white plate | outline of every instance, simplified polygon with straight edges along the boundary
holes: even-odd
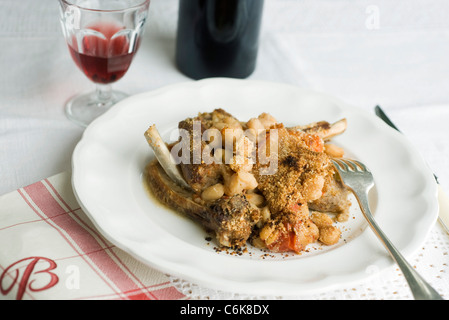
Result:
[[[209,79],[200,81],[177,84],[126,99],[96,120],[87,128],[73,155],[73,187],[80,205],[107,239],[139,260],[161,271],[207,287],[234,292],[262,295],[285,295],[307,293],[333,288],[338,285],[358,282],[394,264],[372,231],[368,228],[354,200],[351,219],[341,227],[344,231],[341,242],[333,247],[311,246],[309,251],[299,255],[276,254],[263,257],[261,250],[251,249],[248,253],[237,255],[215,251],[213,242],[205,240],[207,235],[200,226],[155,202],[144,189],[143,174],[145,165],[154,157],[143,135],[149,125],[156,124],[164,140],[168,141],[171,133],[181,119],[221,107],[243,121],[267,111],[287,126],[325,120],[331,122],[344,118],[348,118],[348,130],[334,141],[368,166],[375,177],[376,188],[372,194],[371,201],[376,220],[386,234],[405,256],[409,256],[421,246],[437,218],[437,187],[430,172],[419,154],[403,136],[388,127],[376,117],[328,96],[284,84],[243,80]]]

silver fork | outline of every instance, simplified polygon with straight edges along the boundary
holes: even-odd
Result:
[[[420,276],[395,247],[379,227],[374,219],[369,207],[368,196],[369,191],[374,185],[373,175],[365,165],[359,161],[344,159],[331,159],[343,182],[354,194],[367,221],[377,236],[386,248],[403,273],[409,285],[413,295],[416,300],[443,300],[443,298]]]

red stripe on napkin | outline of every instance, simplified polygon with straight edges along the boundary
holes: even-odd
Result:
[[[135,282],[139,284],[140,288],[148,289],[139,279],[136,275],[134,275],[130,269],[121,260],[114,251],[110,250],[111,245],[107,243],[103,236],[84,222],[82,219],[78,219],[79,223],[80,223],[93,234],[97,237],[98,241],[100,241],[105,248],[109,250],[108,253],[113,256],[115,260],[119,263],[121,268],[122,268],[132,277]],[[61,203],[63,203],[66,208],[70,209],[70,207],[59,193],[54,187],[48,179],[44,181]],[[142,298],[148,299],[148,293],[152,297],[158,297],[158,294],[154,294],[151,290],[146,290],[146,292],[140,294],[140,300],[144,299]],[[178,299],[178,295],[173,291],[173,297],[170,297],[170,299]],[[167,285],[169,283],[161,283],[157,286]],[[76,209],[74,213],[76,216]],[[174,291],[179,292],[175,289]],[[183,297],[183,295],[180,296]]]
[[[75,210],[71,209],[48,180],[45,180],[46,186],[43,182],[39,182],[19,190],[19,192],[23,198],[38,216],[58,231],[61,236],[108,286],[110,287],[112,291],[123,299],[176,299],[184,297],[174,287],[160,288],[146,288],[139,280],[126,266],[110,248],[103,237],[95,230],[90,227],[80,219]],[[127,294],[127,292],[133,292],[132,296]]]
[[[172,286],[164,288],[160,289],[159,289],[152,292],[153,295],[159,300],[164,300],[181,299],[185,297],[185,296]],[[136,294],[134,295],[127,296],[132,300],[142,300],[142,294]]]

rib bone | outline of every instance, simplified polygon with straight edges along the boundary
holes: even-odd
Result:
[[[203,204],[197,203],[193,198],[194,192],[183,189],[170,178],[168,176],[158,161],[154,160],[147,167],[147,182],[154,196],[161,202],[171,208],[186,215],[186,216],[199,223],[208,231],[214,231],[218,242],[221,246],[230,247],[239,247],[244,246],[251,234],[253,225],[258,221],[260,214],[259,209],[250,204],[245,195],[241,194],[223,198]]]
[[[344,118],[332,124],[325,121],[321,121],[301,126],[296,126],[290,129],[302,130],[307,133],[314,134],[320,136],[324,140],[328,140],[337,135],[342,134],[346,130],[347,126],[347,120]]]
[[[164,170],[171,179],[180,186],[188,190],[191,190],[191,188],[186,182],[182,176],[167,146],[161,137],[155,125],[152,125],[145,133],[144,135],[148,143],[153,150],[158,161]]]

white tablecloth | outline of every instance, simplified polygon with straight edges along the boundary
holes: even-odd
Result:
[[[370,111],[379,104],[420,151],[439,178],[443,189],[449,190],[449,3],[445,0],[340,0],[266,0],[257,69],[249,79],[284,82],[332,94],[349,103]],[[93,89],[93,85],[76,67],[69,55],[59,24],[58,2],[51,0],[0,0],[0,195],[70,169],[72,152],[84,130],[66,119],[63,107],[66,100],[75,94]],[[141,47],[127,75],[113,86],[132,95],[174,83],[192,80],[179,73],[174,64],[174,58],[178,0],[152,0],[146,31]],[[393,272],[376,283],[376,290],[371,284],[353,289],[343,287],[338,291],[320,296],[326,298],[371,298],[378,299],[410,296],[404,282],[399,283]],[[192,297],[239,297],[239,295],[209,291],[178,279],[172,279]],[[447,235],[438,229],[427,244],[443,246],[447,256],[448,244]],[[448,287],[448,264],[442,264],[432,275],[441,280],[439,284]],[[433,251],[415,258],[426,268],[430,266]]]

